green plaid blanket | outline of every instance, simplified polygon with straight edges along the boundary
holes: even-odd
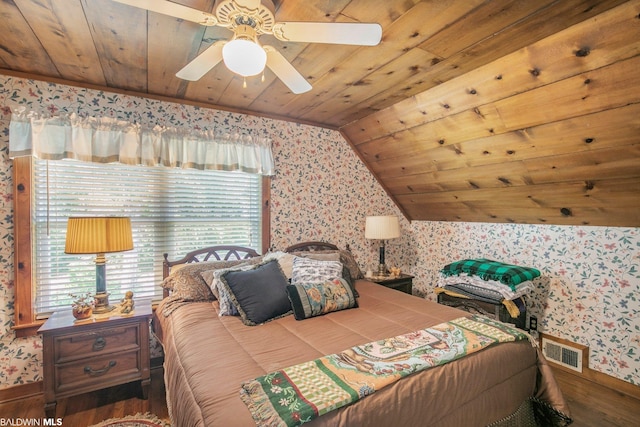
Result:
[[[467,259],[454,262],[445,266],[440,272],[445,276],[456,276],[464,273],[477,276],[485,280],[493,280],[498,281],[508,286],[515,291],[517,285],[525,281],[528,281],[540,276],[540,271],[534,268],[518,266],[487,259]]]

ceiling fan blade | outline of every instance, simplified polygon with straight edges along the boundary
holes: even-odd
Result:
[[[282,41],[341,44],[372,46],[379,44],[382,36],[382,27],[376,23],[331,23],[309,22],[279,22],[273,25],[272,31],[274,36]]]
[[[271,46],[263,46],[263,47],[267,53],[267,62],[266,64],[283,83],[295,94],[300,94],[309,91],[312,87],[304,78],[284,57],[280,52]]]
[[[208,72],[222,60],[222,49],[227,41],[223,40],[215,43],[195,58],[188,64],[175,74],[177,77],[185,80],[196,81],[198,80]]]
[[[181,19],[197,23],[202,25],[211,26],[218,24],[217,18],[212,14],[195,9],[165,0],[114,0],[114,1],[136,7],[159,13]]]

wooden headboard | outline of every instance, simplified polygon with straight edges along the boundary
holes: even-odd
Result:
[[[220,260],[238,260],[247,259],[260,256],[254,249],[238,246],[219,245],[196,250],[188,253],[181,259],[174,261],[169,261],[167,252],[164,254],[163,269],[163,278],[165,278],[169,275],[172,266],[196,262],[200,262]]]
[[[219,245],[196,250],[188,253],[182,258],[174,261],[169,261],[167,252],[164,254],[163,269],[163,279],[169,276],[172,267],[174,266],[197,262],[213,261],[218,260],[242,260],[260,256],[260,254],[253,249],[239,246]],[[284,252],[312,251],[329,250],[338,250],[337,246],[330,243],[314,241],[303,242],[287,247]],[[163,292],[163,297],[167,297],[170,293],[166,288]]]
[[[302,251],[310,251],[333,250],[338,250],[339,248],[335,245],[330,243],[317,241],[311,241],[309,242],[303,242],[289,246],[284,251],[288,253]]]
[[[219,245],[196,250],[188,253],[181,259],[174,261],[169,261],[167,253],[163,254],[164,259],[163,264],[163,279],[169,276],[171,272],[171,267],[189,263],[222,260],[241,260],[261,256],[254,249],[245,247],[224,245]],[[163,299],[169,295],[169,290],[163,289]]]
[[[254,249],[239,246],[219,245],[196,250],[188,253],[182,258],[174,261],[169,261],[167,252],[164,254],[163,269],[163,279],[170,275],[171,267],[188,263],[221,260],[238,260],[247,259],[260,256]],[[309,241],[292,245],[286,248],[285,252],[332,250],[338,250],[337,246],[331,243],[316,241]]]

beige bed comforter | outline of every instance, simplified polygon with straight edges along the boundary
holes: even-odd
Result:
[[[255,424],[239,393],[241,383],[272,371],[346,349],[352,346],[417,330],[459,317],[465,312],[415,297],[360,279],[356,285],[360,295],[358,308],[331,313],[324,316],[298,321],[289,316],[254,327],[245,326],[237,317],[218,317],[215,306],[218,302],[201,302],[185,305],[167,317],[162,316],[162,306],[156,310],[155,329],[165,348],[165,382],[170,413],[175,426],[251,426]],[[331,412],[312,421],[309,426],[485,426],[514,413],[527,398],[536,395],[568,415],[569,410],[548,368],[536,349],[527,341],[497,345],[454,362],[412,375],[351,405]]]

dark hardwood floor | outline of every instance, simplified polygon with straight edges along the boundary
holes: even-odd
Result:
[[[581,378],[575,375],[558,369],[554,369],[555,376],[572,413],[573,422],[571,426],[582,427],[623,427],[640,426],[640,400],[612,389]]]
[[[168,412],[165,399],[165,392],[162,368],[153,368],[151,372],[151,384],[148,400],[140,399],[140,386],[136,383],[127,384],[63,399],[57,402],[56,417],[61,418],[63,427],[86,427],[110,418],[115,418],[149,412],[165,420],[169,420]],[[25,399],[0,404],[0,418],[9,419],[15,418],[30,419],[41,419],[45,418],[43,394]]]
[[[148,400],[138,399],[139,387],[135,384],[120,386],[67,399],[63,399],[58,403],[57,417],[62,419],[64,427],[85,427],[109,418],[121,417],[138,413],[150,412],[162,419],[169,420],[168,412],[165,401],[165,393],[162,368],[154,368],[152,372],[152,384]],[[571,409],[575,427],[624,427],[640,425],[640,401],[619,392],[580,378],[575,375],[557,370],[556,377]],[[0,418],[6,419],[17,418],[35,418],[40,419],[44,417],[43,400],[42,394],[25,399],[0,404]]]

